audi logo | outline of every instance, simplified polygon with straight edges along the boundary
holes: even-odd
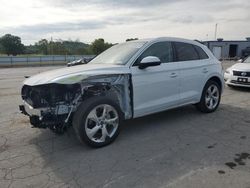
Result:
[[[242,76],[246,76],[248,74],[246,72],[242,72],[241,75]]]

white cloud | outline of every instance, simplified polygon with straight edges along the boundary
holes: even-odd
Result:
[[[129,0],[90,0],[86,1],[78,0],[24,0],[20,1],[16,0],[1,0],[0,15],[0,35],[7,33],[15,34],[21,37],[24,43],[32,43],[42,38],[56,38],[69,39],[78,39],[89,42],[97,38],[102,37],[111,42],[121,42],[128,38],[133,37],[144,38],[162,36],[173,36],[204,40],[213,38],[214,28],[215,23],[219,24],[218,36],[228,39],[242,39],[250,35],[250,12],[249,10],[250,4],[249,0],[225,0],[217,1],[213,0],[209,1],[205,0],[183,0],[179,1],[171,0],[139,0],[135,1]]]

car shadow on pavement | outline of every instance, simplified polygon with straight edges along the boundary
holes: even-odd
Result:
[[[232,90],[244,92],[250,92],[250,86],[249,88],[245,87],[240,87],[239,87],[232,86],[227,88],[230,88]]]
[[[137,185],[141,183],[145,185],[158,185],[156,181],[160,179],[161,183],[168,183],[171,179],[183,174],[191,170],[217,164],[224,168],[228,168],[224,164],[233,160],[233,154],[249,151],[250,127],[250,109],[243,108],[222,104],[218,110],[214,113],[206,114],[201,113],[195,110],[194,106],[188,106],[181,108],[171,110],[124,122],[119,137],[109,146],[97,149],[91,148],[85,145],[81,145],[75,137],[73,129],[61,136],[55,136],[47,130],[42,130],[38,137],[33,140],[40,154],[34,162],[39,164],[38,167],[50,179],[46,182],[46,186],[90,187],[107,186],[120,187],[120,185]]]

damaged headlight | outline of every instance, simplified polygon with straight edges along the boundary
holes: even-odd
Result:
[[[78,75],[68,75],[56,78],[56,79],[51,80],[52,83],[65,84],[74,84],[79,82],[89,77],[86,75],[80,74],[76,74]]]

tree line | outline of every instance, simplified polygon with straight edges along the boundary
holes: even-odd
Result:
[[[24,54],[53,55],[97,55],[104,51],[113,45],[112,43],[105,42],[105,40],[101,38],[97,39],[94,40],[91,44],[87,44],[76,40],[77,41],[66,40],[68,41],[60,40],[55,41],[44,39],[42,39],[34,44],[35,45],[26,45],[26,46],[21,42],[21,38],[20,37],[9,34],[5,34],[4,36],[0,37],[0,54],[12,55],[14,56]]]

